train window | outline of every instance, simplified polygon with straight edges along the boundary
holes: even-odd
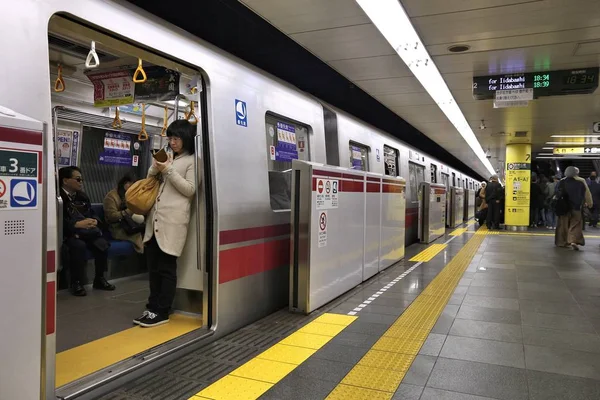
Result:
[[[456,179],[456,175],[453,171],[452,176],[452,186],[455,187],[456,187],[457,184]]]
[[[396,149],[386,145],[384,145],[384,161],[385,175],[389,176],[393,176],[395,177],[399,176],[398,170],[399,160],[399,151]]]
[[[425,167],[411,162],[409,162],[409,180],[410,196],[409,201],[413,204],[418,204],[418,194],[419,188],[421,183],[425,181]]]
[[[310,161],[309,150],[309,128],[286,118],[269,113],[266,113],[266,133],[269,187],[271,208],[275,211],[281,211],[290,210],[291,206],[291,178],[292,160],[297,159],[306,161]]]
[[[450,188],[449,182],[449,178],[448,174],[442,173],[441,175],[442,181],[442,185],[443,183],[446,187],[448,191]]]
[[[350,163],[350,167],[356,170],[369,171],[368,147],[364,145],[354,142],[349,142]]]
[[[430,165],[431,171],[431,183],[437,183],[437,165],[433,164]]]

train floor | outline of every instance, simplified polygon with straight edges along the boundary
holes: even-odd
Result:
[[[87,297],[74,297],[66,289],[57,294],[56,386],[60,387],[84,376],[97,371],[201,327],[201,320],[194,316],[172,314],[170,323],[150,330],[134,326],[131,321],[140,315],[145,308],[149,292],[147,273],[130,277],[110,281],[116,285],[116,290],[111,292],[93,290],[90,285],[86,286]]]
[[[408,248],[405,260],[383,272],[310,316],[295,315],[283,310],[197,350],[105,396],[101,400],[184,399],[372,399],[469,400],[502,399],[511,400],[600,399],[600,232],[587,231],[587,245],[580,252],[554,247],[553,233],[544,229],[525,233],[491,232],[471,225],[451,231],[431,245],[413,245]]]

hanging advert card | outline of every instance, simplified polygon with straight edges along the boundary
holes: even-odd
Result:
[[[362,157],[362,153],[360,148],[356,146],[351,146],[352,150],[352,156],[351,161],[352,159],[352,169],[357,169],[362,170],[362,164],[363,162]]]
[[[295,127],[291,125],[280,122],[277,122],[277,144],[275,150],[275,157],[276,161],[290,162],[295,159],[298,159],[298,153],[297,149]]]
[[[158,66],[153,66],[149,67],[145,67],[144,70],[147,76],[147,80],[143,83],[135,83],[135,102],[154,101],[163,101],[174,100],[179,93],[180,75],[178,72]]]
[[[130,166],[132,165],[131,145],[131,139],[130,135],[119,133],[109,131],[105,133],[104,144],[104,149],[99,156],[99,163],[107,165]]]
[[[132,80],[132,76],[130,70],[117,70],[111,71],[92,73],[86,73],[87,77],[92,83],[94,87],[94,107],[108,107],[129,104],[133,103],[134,99],[134,84]]]

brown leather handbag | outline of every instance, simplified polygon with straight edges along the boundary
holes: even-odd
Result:
[[[159,192],[160,182],[157,177],[151,177],[137,181],[132,184],[125,194],[125,198],[128,209],[137,214],[144,215],[148,214],[154,205]]]

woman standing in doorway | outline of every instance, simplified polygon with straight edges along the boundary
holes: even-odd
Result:
[[[148,177],[157,176],[161,181],[157,198],[154,206],[148,215],[144,238],[146,259],[149,271],[150,293],[146,311],[133,322],[144,327],[156,326],[169,322],[169,315],[175,295],[177,282],[177,259],[181,254],[185,244],[190,217],[192,200],[196,192],[196,185],[194,162],[196,126],[185,120],[177,120],[169,125],[167,132],[170,149],[168,159],[163,163],[153,160],[153,164],[148,173]]]

